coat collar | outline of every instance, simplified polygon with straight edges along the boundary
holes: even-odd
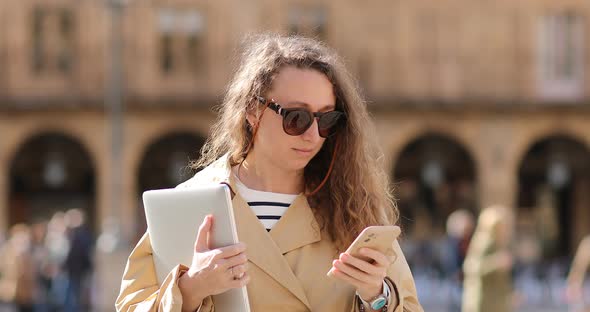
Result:
[[[249,260],[256,265],[292,293],[310,309],[311,308],[302,286],[292,270],[284,255],[288,252],[307,245],[321,241],[321,231],[313,212],[308,203],[306,196],[300,194],[294,201],[270,232],[267,231],[244,199],[237,192],[232,201],[237,227],[239,240],[247,245],[247,252]],[[228,183],[234,191],[237,191],[235,178],[231,171],[227,155],[226,155],[198,173],[192,178],[178,187],[188,187],[213,183]]]

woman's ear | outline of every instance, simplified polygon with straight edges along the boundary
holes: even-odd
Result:
[[[251,129],[255,126],[257,122],[257,118],[253,112],[249,110],[246,114],[246,121]]]
[[[246,111],[246,122],[247,122],[250,129],[251,129],[257,124],[258,120],[258,118],[255,103],[249,103],[251,104],[247,106]]]

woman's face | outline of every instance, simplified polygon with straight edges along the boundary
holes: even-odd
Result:
[[[279,168],[291,171],[303,170],[307,164],[320,151],[325,139],[319,136],[317,118],[313,122],[312,126],[299,136],[293,136],[285,133],[282,125],[283,117],[267,107],[263,115],[255,139],[253,148],[257,162],[265,162]],[[273,100],[284,108],[302,107],[312,112],[323,112],[335,110],[335,98],[332,84],[324,74],[312,69],[302,69],[292,66],[288,66],[281,69],[274,80],[270,91],[263,96],[268,100]],[[251,125],[255,123],[255,115],[249,114],[248,119]]]

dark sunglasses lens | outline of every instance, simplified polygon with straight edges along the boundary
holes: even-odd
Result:
[[[330,136],[336,132],[338,128],[338,125],[342,115],[342,113],[337,111],[333,111],[327,113],[323,115],[319,118],[318,125],[320,136],[325,138]]]
[[[290,135],[301,135],[309,128],[313,121],[309,113],[303,110],[294,110],[292,111],[288,111],[283,120],[283,127],[285,132]]]

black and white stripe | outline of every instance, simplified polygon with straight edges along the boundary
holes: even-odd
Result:
[[[261,201],[249,201],[248,203],[251,208],[258,218],[269,232],[280,219],[284,214],[290,205],[290,203],[279,202]]]
[[[267,231],[270,231],[281,218],[298,195],[276,193],[253,190],[247,187],[237,179],[236,185],[239,193],[244,198]]]

